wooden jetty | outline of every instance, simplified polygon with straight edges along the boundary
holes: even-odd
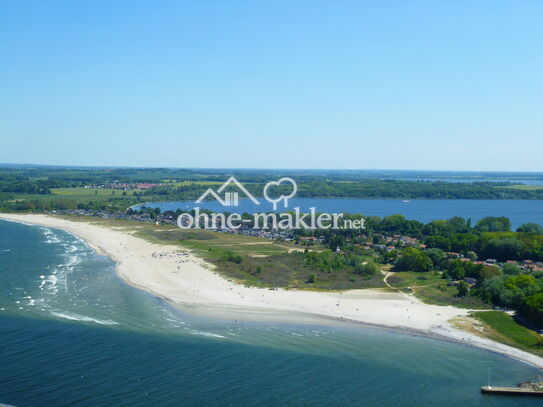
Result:
[[[536,396],[543,396],[543,390],[535,388],[530,386],[508,387],[484,386],[481,387],[481,392],[487,394],[517,395]]]

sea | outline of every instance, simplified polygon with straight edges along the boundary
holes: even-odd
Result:
[[[116,275],[114,261],[96,253],[77,237],[61,230],[0,220],[0,403],[20,407],[43,406],[236,406],[418,406],[521,406],[540,405],[540,400],[480,394],[480,387],[490,380],[492,385],[513,385],[521,381],[537,379],[538,369],[501,355],[459,344],[382,329],[359,326],[333,326],[227,320],[199,317],[178,309],[162,299],[126,284]]]

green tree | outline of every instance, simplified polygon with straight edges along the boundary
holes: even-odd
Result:
[[[464,281],[460,281],[459,285],[457,288],[458,291],[457,296],[460,297],[464,297],[468,295],[469,291],[469,285]]]
[[[537,283],[536,279],[530,275],[520,275],[516,276],[511,276],[506,278],[504,286],[509,289],[516,291],[523,291],[531,289],[536,287]]]
[[[540,225],[536,223],[525,223],[518,227],[516,231],[518,232],[527,233],[532,233],[542,235],[543,233],[543,227]]]
[[[481,232],[507,232],[511,230],[511,222],[508,218],[504,217],[494,217],[488,216],[490,217],[485,217],[480,220],[476,223],[475,229]]]
[[[510,264],[506,263],[502,266],[502,270],[504,274],[509,275],[517,275],[521,274],[522,270],[521,268],[514,264]]]
[[[398,259],[396,263],[396,267],[398,270],[413,271],[420,271],[425,272],[431,270],[433,266],[432,261],[428,255],[422,251],[415,248],[409,247],[402,250]]]
[[[483,254],[487,257],[495,258],[502,261],[513,259],[520,259],[523,252],[524,247],[523,243],[515,238],[511,237],[506,237],[504,238],[498,238],[490,239],[483,247]]]
[[[538,293],[533,295],[526,297],[522,303],[520,310],[521,314],[525,316],[532,321],[537,323],[539,326],[543,325],[543,293]]]
[[[360,275],[367,277],[371,277],[378,274],[379,272],[379,268],[375,263],[369,262],[370,263],[356,265],[354,269],[354,273]]]
[[[427,237],[425,241],[426,245],[431,248],[437,248],[441,249],[445,251],[450,251],[451,249],[451,245],[452,243],[450,238],[448,237],[436,235],[432,235],[432,236]]]
[[[472,251],[468,251],[466,254],[466,257],[473,261],[477,259],[478,258],[476,252]]]
[[[466,275],[465,264],[460,260],[453,260],[449,265],[448,273],[447,274],[450,279],[455,280],[460,280],[466,277]]]
[[[447,256],[444,251],[438,248],[427,249],[426,253],[430,258],[431,259],[434,266],[435,267],[441,270],[446,268],[448,264],[448,260]]]

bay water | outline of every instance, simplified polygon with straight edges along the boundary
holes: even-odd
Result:
[[[455,216],[472,219],[473,223],[486,216],[504,216],[510,219],[514,229],[524,223],[534,222],[543,225],[543,200],[478,200],[456,199],[420,199],[414,200],[339,198],[293,198],[288,201],[288,211],[298,206],[302,212],[309,212],[309,208],[315,207],[317,212],[361,214],[367,216],[377,216],[382,217],[397,214],[403,214],[406,218],[416,220],[425,223],[438,219],[448,219]],[[238,207],[226,207],[215,201],[204,201],[197,204],[192,201],[173,201],[149,203],[140,206],[159,208],[163,211],[180,209],[185,210],[190,210],[197,207],[218,212],[235,211],[239,213],[269,212],[273,210],[272,205],[260,197],[261,205],[256,205],[248,199],[240,199]],[[280,204],[278,210],[286,210]]]

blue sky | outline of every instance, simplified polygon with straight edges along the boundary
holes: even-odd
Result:
[[[0,2],[0,162],[81,165],[273,168],[330,168],[543,171],[541,156],[543,149],[543,1],[267,1],[6,1]]]

